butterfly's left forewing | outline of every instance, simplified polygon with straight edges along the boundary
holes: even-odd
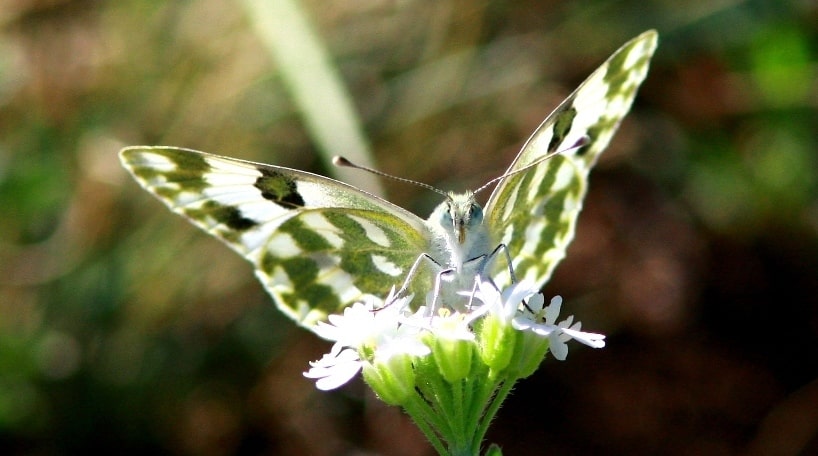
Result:
[[[406,273],[420,253],[428,248],[427,228],[422,220],[402,208],[341,182],[298,170],[249,162],[174,147],[128,147],[120,153],[123,164],[143,187],[155,195],[172,210],[221,240],[254,264],[257,275],[282,311],[303,325],[309,327],[368,295],[383,298],[394,284],[400,286]]]
[[[589,171],[614,134],[620,122],[629,110],[637,90],[647,73],[649,63],[657,44],[656,31],[648,31],[628,42],[619,49],[573,92],[552,114],[547,117],[527,141],[506,173],[518,170],[558,151],[562,152],[533,166],[530,170],[510,176],[502,180],[492,194],[486,206],[486,219],[494,238],[506,246],[512,259],[512,268],[518,280],[528,280],[540,286],[545,283],[561,259],[574,235],[576,222],[586,190]],[[502,287],[511,282],[508,267],[503,261],[496,261],[494,267],[497,283]],[[579,147],[572,147],[585,137],[588,141]]]

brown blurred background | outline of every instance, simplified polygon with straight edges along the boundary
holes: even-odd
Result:
[[[660,47],[633,109],[595,171],[575,242],[544,292],[565,297],[565,310],[610,338],[604,351],[573,346],[567,362],[548,361],[537,374],[519,384],[488,434],[509,455],[564,454],[648,455],[818,454],[818,5],[812,0],[672,2],[664,0],[528,1],[402,0],[298,1],[354,109],[348,121],[359,123],[379,169],[450,190],[473,188],[502,171],[544,116],[618,46],[649,27],[660,30]],[[295,67],[275,58],[249,0],[154,1],[141,0],[0,0],[0,453],[19,455],[85,454],[93,450],[119,454],[240,455],[432,454],[420,435],[400,413],[375,401],[359,381],[337,392],[321,393],[300,373],[329,346],[287,320],[275,308],[242,259],[168,211],[135,184],[118,164],[117,150],[133,143],[174,145],[331,174],[336,172],[316,152],[345,153],[343,141],[320,147],[302,96],[293,96]],[[385,181],[389,198],[425,217],[440,198],[422,189]],[[287,27],[275,27],[278,41],[299,45],[305,37]]]

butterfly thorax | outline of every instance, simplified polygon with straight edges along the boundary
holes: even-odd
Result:
[[[483,222],[483,208],[476,202],[473,191],[461,194],[449,193],[446,200],[435,209],[428,219],[428,225],[432,234],[430,255],[442,266],[453,269],[455,273],[453,280],[459,286],[470,286],[473,282],[476,274],[481,273],[487,256],[493,247],[489,229]]]

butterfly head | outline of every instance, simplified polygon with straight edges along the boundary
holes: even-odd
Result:
[[[467,241],[467,237],[470,232],[475,232],[474,228],[482,224],[483,220],[483,212],[482,208],[476,201],[473,192],[467,192],[462,194],[449,193],[445,202],[442,206],[444,208],[438,220],[442,227],[453,234],[458,243],[462,245]]]

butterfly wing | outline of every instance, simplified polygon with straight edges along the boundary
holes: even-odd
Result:
[[[368,295],[384,298],[392,285],[400,285],[409,268],[419,254],[428,248],[427,230],[421,218],[382,199],[351,186],[328,178],[297,170],[217,156],[182,148],[137,146],[123,149],[120,155],[123,164],[141,185],[156,196],[172,210],[224,242],[255,265],[256,273],[281,310],[304,326],[309,327]]]
[[[565,151],[535,165],[529,170],[503,179],[494,190],[486,206],[486,218],[493,236],[508,247],[517,280],[526,279],[542,286],[548,279],[565,252],[574,235],[576,221],[586,192],[588,173],[614,134],[620,122],[629,110],[638,88],[646,76],[650,60],[657,46],[657,33],[649,30],[625,44],[595,71],[553,112],[546,118],[527,141],[507,172],[513,172],[557,151]],[[495,265],[498,284],[507,285],[510,281],[507,265],[498,260]],[[585,136],[590,140],[581,147],[569,149]]]

